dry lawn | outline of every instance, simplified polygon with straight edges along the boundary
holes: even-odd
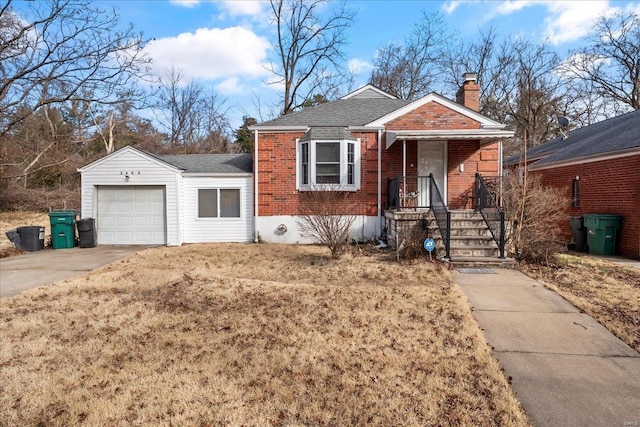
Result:
[[[19,253],[19,251],[14,250],[12,244],[5,234],[8,230],[22,226],[37,225],[45,227],[45,239],[51,234],[50,227],[50,221],[47,213],[37,212],[0,212],[0,258],[4,256],[8,256],[15,253]]]
[[[555,265],[545,266],[523,265],[523,270],[531,276],[537,279],[575,305],[581,310],[598,320],[605,327],[637,351],[640,352],[640,270],[632,267],[626,267],[588,255],[559,254]]]
[[[471,314],[466,299],[445,270],[427,262],[397,264],[388,254],[351,253],[331,262],[325,249],[311,246],[236,244],[152,248],[82,277],[1,300],[0,315],[0,426],[142,425],[333,426],[363,425],[384,426],[525,426],[529,424]]]

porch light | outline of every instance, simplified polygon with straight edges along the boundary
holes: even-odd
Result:
[[[459,170],[461,173],[464,172],[464,163],[460,163],[459,166]]]

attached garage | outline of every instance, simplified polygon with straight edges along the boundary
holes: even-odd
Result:
[[[82,184],[82,205],[81,214],[83,218],[93,217],[96,221],[98,245],[176,245],[199,242],[245,242],[253,240],[252,163],[251,154],[237,154],[156,155],[130,147],[125,147],[80,169]]]
[[[165,188],[161,186],[97,186],[97,219],[98,241],[102,244],[166,244]]]

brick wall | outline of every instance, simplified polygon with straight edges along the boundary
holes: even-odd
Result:
[[[453,129],[480,129],[480,123],[450,109],[436,102],[428,102],[422,106],[400,117],[393,120],[386,124],[386,129],[391,130],[430,130]]]
[[[303,136],[303,132],[296,133],[258,133],[258,151],[258,216],[287,215],[299,215],[300,192],[296,190],[296,140]],[[377,132],[358,133],[354,131],[353,136],[361,139],[361,186],[359,191],[350,194],[350,205],[345,207],[348,212],[358,215],[376,216],[377,210]]]
[[[567,208],[567,218],[571,216],[580,216],[588,213],[609,214],[620,214],[623,218],[617,250],[622,255],[633,258],[640,259],[640,155],[626,157],[530,172],[542,175],[543,184],[556,187],[564,191],[566,195],[572,199],[572,185],[576,176],[580,176],[580,206]],[[572,237],[568,220],[560,225],[568,240]]]

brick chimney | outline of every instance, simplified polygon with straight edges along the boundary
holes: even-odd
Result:
[[[463,84],[456,94],[456,102],[463,105],[468,108],[478,112],[480,111],[479,104],[479,86],[477,83],[477,73],[466,73],[462,76],[464,80]]]

